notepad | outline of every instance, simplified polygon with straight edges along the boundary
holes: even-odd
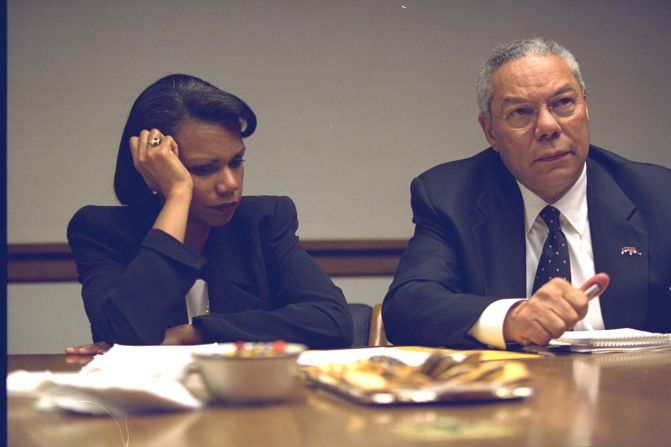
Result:
[[[549,344],[552,347],[561,347],[569,350],[573,352],[597,352],[652,349],[671,348],[671,334],[655,333],[627,328],[617,329],[590,331],[569,331],[564,333],[560,338],[551,340]]]

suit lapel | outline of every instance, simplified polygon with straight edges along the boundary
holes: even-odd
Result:
[[[250,273],[242,245],[242,239],[235,230],[234,226],[230,224],[222,227],[213,228],[207,242],[207,263],[205,271],[210,299],[210,307],[213,312],[237,312],[256,308],[259,300],[254,281]]]
[[[588,179],[587,194],[589,218],[595,267],[595,272],[607,272],[612,277],[609,287],[600,299],[605,328],[624,327],[643,327],[647,310],[648,242],[647,233],[644,229],[634,205],[602,167],[588,159]],[[622,247],[633,247],[638,254],[631,255]]]
[[[526,297],[526,274],[524,222],[524,209],[520,191],[514,179],[505,169],[499,159],[497,168],[493,174],[484,177],[483,191],[477,201],[477,205],[483,217],[471,228],[481,268],[480,276],[483,280],[483,293],[488,296],[503,297]]]

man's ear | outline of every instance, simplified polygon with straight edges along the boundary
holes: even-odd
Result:
[[[478,121],[483,131],[485,137],[490,145],[493,149],[498,151],[496,145],[496,140],[492,132],[492,123],[485,113],[480,113],[478,117]]]
[[[589,111],[587,102],[585,102],[585,111],[587,120],[589,121]]]

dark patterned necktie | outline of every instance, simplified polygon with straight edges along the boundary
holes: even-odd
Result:
[[[570,283],[571,277],[570,263],[567,240],[561,229],[559,218],[560,214],[558,210],[552,206],[548,205],[541,211],[540,215],[545,222],[549,230],[548,236],[543,247],[533,285],[532,294],[536,292],[540,287],[554,277],[561,277]]]

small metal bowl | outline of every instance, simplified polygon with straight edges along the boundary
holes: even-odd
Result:
[[[296,378],[298,356],[307,349],[305,345],[286,343],[282,352],[263,351],[255,353],[261,345],[272,345],[272,343],[248,343],[242,344],[242,352],[240,343],[225,343],[214,345],[192,353],[196,367],[203,379],[205,386],[214,398],[221,401],[253,403],[275,401],[285,399],[291,394]]]

